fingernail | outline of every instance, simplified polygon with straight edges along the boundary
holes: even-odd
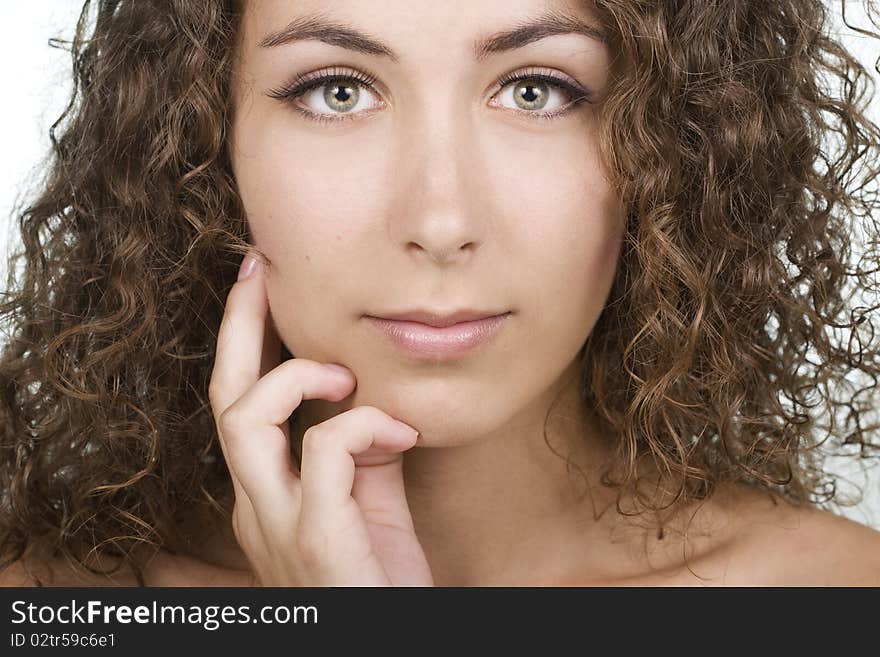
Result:
[[[327,363],[326,366],[334,371],[347,374],[351,371],[349,369],[343,366],[336,364],[331,364]]]
[[[250,277],[254,272],[258,263],[255,257],[251,254],[247,254],[241,263],[238,275],[238,281],[241,281]]]
[[[416,438],[419,434],[419,432],[415,429],[409,425],[405,423],[398,420],[395,420],[400,426],[406,429],[406,431],[412,434],[415,434]]]

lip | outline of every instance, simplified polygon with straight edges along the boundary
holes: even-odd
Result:
[[[383,318],[366,315],[365,319],[384,332],[394,345],[406,352],[417,357],[433,360],[460,358],[471,353],[488,342],[497,334],[511,312],[506,312],[497,315],[448,323],[451,320],[463,316],[463,313],[449,315],[442,319],[435,315],[422,313],[422,317],[431,321],[446,321],[446,326],[436,326],[409,319],[417,313],[409,313],[406,319]]]
[[[419,310],[396,313],[387,313],[380,316],[367,316],[388,320],[395,320],[415,322],[435,327],[447,327],[459,323],[482,319],[505,314],[491,311],[487,312],[469,309],[464,309],[455,312],[444,314],[423,310]]]

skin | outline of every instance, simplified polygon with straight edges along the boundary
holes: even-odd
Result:
[[[739,557],[771,527],[820,523],[810,511],[778,510],[764,498],[739,490],[721,491],[710,505],[693,505],[672,521],[664,542],[614,511],[612,494],[598,485],[597,472],[608,452],[578,395],[581,375],[578,353],[605,304],[618,262],[624,223],[624,210],[607,182],[597,146],[597,108],[584,102],[552,120],[542,120],[497,87],[500,76],[535,66],[572,79],[599,101],[607,87],[611,54],[604,42],[579,34],[554,35],[476,62],[471,45],[474,40],[551,9],[596,24],[585,3],[538,0],[433,3],[388,1],[276,2],[247,3],[239,44],[231,143],[232,162],[254,241],[270,262],[255,280],[264,280],[270,316],[264,367],[273,363],[273,330],[298,360],[342,364],[352,373],[351,390],[326,389],[302,400],[298,425],[291,428],[294,448],[302,437],[302,498],[290,498],[305,520],[299,528],[286,516],[289,539],[309,551],[309,530],[327,536],[311,560],[291,557],[288,563],[262,563],[267,578],[346,583],[356,581],[450,585],[700,581],[689,568],[702,567],[705,579],[748,578],[750,560]],[[418,361],[396,350],[362,316],[425,307],[440,310],[468,307],[513,313],[496,339],[468,358],[438,362]],[[295,112],[294,106],[338,117],[319,89],[295,101],[268,97],[298,73],[339,66],[376,75],[375,92],[363,87],[351,121],[318,124]],[[294,18],[320,11],[382,40],[400,56],[397,62],[310,39],[265,49],[256,44]],[[332,519],[317,530],[319,507],[342,528],[357,526],[365,544],[334,555]],[[334,461],[337,475],[308,490],[309,448],[313,458]],[[369,445],[368,433],[388,447],[380,467],[352,449]],[[543,441],[544,418],[552,445],[587,475],[580,483]],[[389,428],[396,418],[420,432],[413,447]],[[320,368],[311,367],[314,382],[291,375],[290,390],[324,385]],[[347,572],[347,560],[366,557],[371,568]],[[555,89],[544,112],[572,98]],[[252,565],[264,547],[244,548]],[[278,502],[281,484],[265,496]],[[338,507],[319,500],[323,495],[337,499]],[[377,529],[394,527],[393,538]]]
[[[556,35],[477,63],[469,46],[476,37],[512,25],[514,19],[556,8],[588,21],[592,18],[578,4],[528,1],[472,3],[278,2],[249,3],[243,20],[231,144],[232,162],[254,241],[271,262],[265,273],[269,306],[279,336],[296,358],[343,364],[356,375],[356,390],[340,402],[304,401],[305,428],[361,406],[373,406],[419,430],[419,442],[405,457],[406,497],[435,578],[447,583],[475,583],[557,575],[580,566],[581,545],[593,542],[608,528],[594,521],[561,460],[543,444],[543,422],[553,400],[562,401],[547,427],[556,448],[587,467],[601,457],[576,400],[579,371],[577,355],[603,307],[616,269],[623,229],[623,209],[605,179],[597,148],[595,107],[583,102],[551,122],[535,117],[568,101],[565,90],[553,89],[546,110],[523,110],[496,88],[500,76],[537,66],[571,78],[599,97],[605,88],[611,55],[603,43],[579,34]],[[362,315],[428,307],[440,310],[467,307],[513,313],[497,339],[469,358],[427,363],[398,352]],[[375,72],[384,95],[363,89],[357,111],[382,105],[342,124],[319,124],[300,116],[288,102],[266,96],[294,75],[336,66]],[[313,40],[266,48],[256,46],[264,35],[318,9],[381,39],[401,55],[398,64]],[[334,113],[319,92],[299,101],[315,112]],[[424,39],[417,24],[442,26],[434,39]],[[540,570],[534,567],[541,554],[554,555]]]
[[[232,287],[222,324],[209,395],[237,497],[232,523],[201,541],[199,554],[173,556],[161,551],[150,563],[146,579],[153,585],[559,585],[880,584],[880,532],[826,512],[772,504],[766,496],[738,488],[723,488],[708,501],[683,508],[661,541],[646,525],[616,513],[613,494],[598,484],[598,472],[608,454],[578,391],[582,370],[577,356],[605,304],[619,259],[624,214],[605,177],[597,146],[597,108],[587,102],[550,121],[532,116],[566,103],[565,91],[555,89],[546,109],[524,110],[496,84],[502,75],[536,66],[573,79],[600,99],[606,87],[611,54],[603,43],[579,34],[555,35],[476,62],[471,41],[552,9],[596,23],[582,3],[539,0],[463,2],[262,0],[247,3],[238,45],[230,151],[255,246],[269,259]],[[464,307],[513,312],[495,339],[467,358],[426,363],[398,351],[363,316],[425,307],[441,311]],[[332,67],[376,74],[375,92],[360,86],[360,116],[335,124],[310,121],[287,101],[268,96],[296,75]],[[400,55],[398,62],[312,40],[265,48],[257,45],[265,35],[317,10],[382,40]],[[334,114],[318,88],[298,101],[314,112]],[[24,571],[13,569],[5,581],[23,582]],[[280,363],[281,342],[295,357]],[[299,422],[289,427],[285,419],[298,407]]]

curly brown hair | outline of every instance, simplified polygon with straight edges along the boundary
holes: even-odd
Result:
[[[877,260],[876,193],[869,188],[879,174],[880,130],[864,113],[874,88],[868,72],[832,33],[823,0],[701,2],[697,0],[592,0],[589,5],[607,34],[614,67],[600,115],[600,144],[612,183],[628,209],[622,255],[608,302],[582,350],[584,398],[612,441],[614,458],[601,481],[617,490],[617,511],[639,515],[706,499],[725,481],[747,485],[803,505],[835,502],[835,479],[823,465],[832,448],[863,457],[874,455],[876,424],[865,424],[877,402],[870,394],[879,372],[873,335],[874,306],[859,297],[877,289],[862,261]],[[74,86],[70,103],[50,131],[53,156],[36,200],[18,214],[23,250],[10,258],[8,289],[0,314],[11,328],[0,365],[3,392],[0,407],[0,569],[36,548],[101,574],[130,565],[141,583],[142,547],[185,550],[191,517],[213,512],[228,520],[234,498],[206,393],[225,299],[250,236],[225,145],[232,118],[230,89],[241,8],[236,0],[103,0],[95,7],[86,0],[71,46]],[[663,473],[663,495],[643,487],[642,462]],[[99,553],[115,561],[110,571],[95,569],[90,558]],[[852,267],[852,239],[864,240],[857,266]]]

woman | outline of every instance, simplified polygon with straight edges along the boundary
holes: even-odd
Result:
[[[863,114],[865,70],[832,36],[821,0],[745,3],[517,0],[472,2],[194,2],[103,2],[89,36],[86,5],[72,46],[76,87],[46,187],[20,219],[25,250],[21,285],[2,309],[16,328],[4,356],[2,545],[5,583],[104,585],[603,585],[880,584],[880,532],[832,513],[835,479],[822,458],[847,443],[867,456],[876,444],[871,379],[879,373],[871,310],[855,293],[876,289],[870,270],[849,262],[851,239],[868,231],[867,256],[876,256],[870,191],[845,181],[877,176],[880,129]],[[821,140],[837,136],[842,154],[830,159]],[[843,85],[838,97],[821,76]]]

